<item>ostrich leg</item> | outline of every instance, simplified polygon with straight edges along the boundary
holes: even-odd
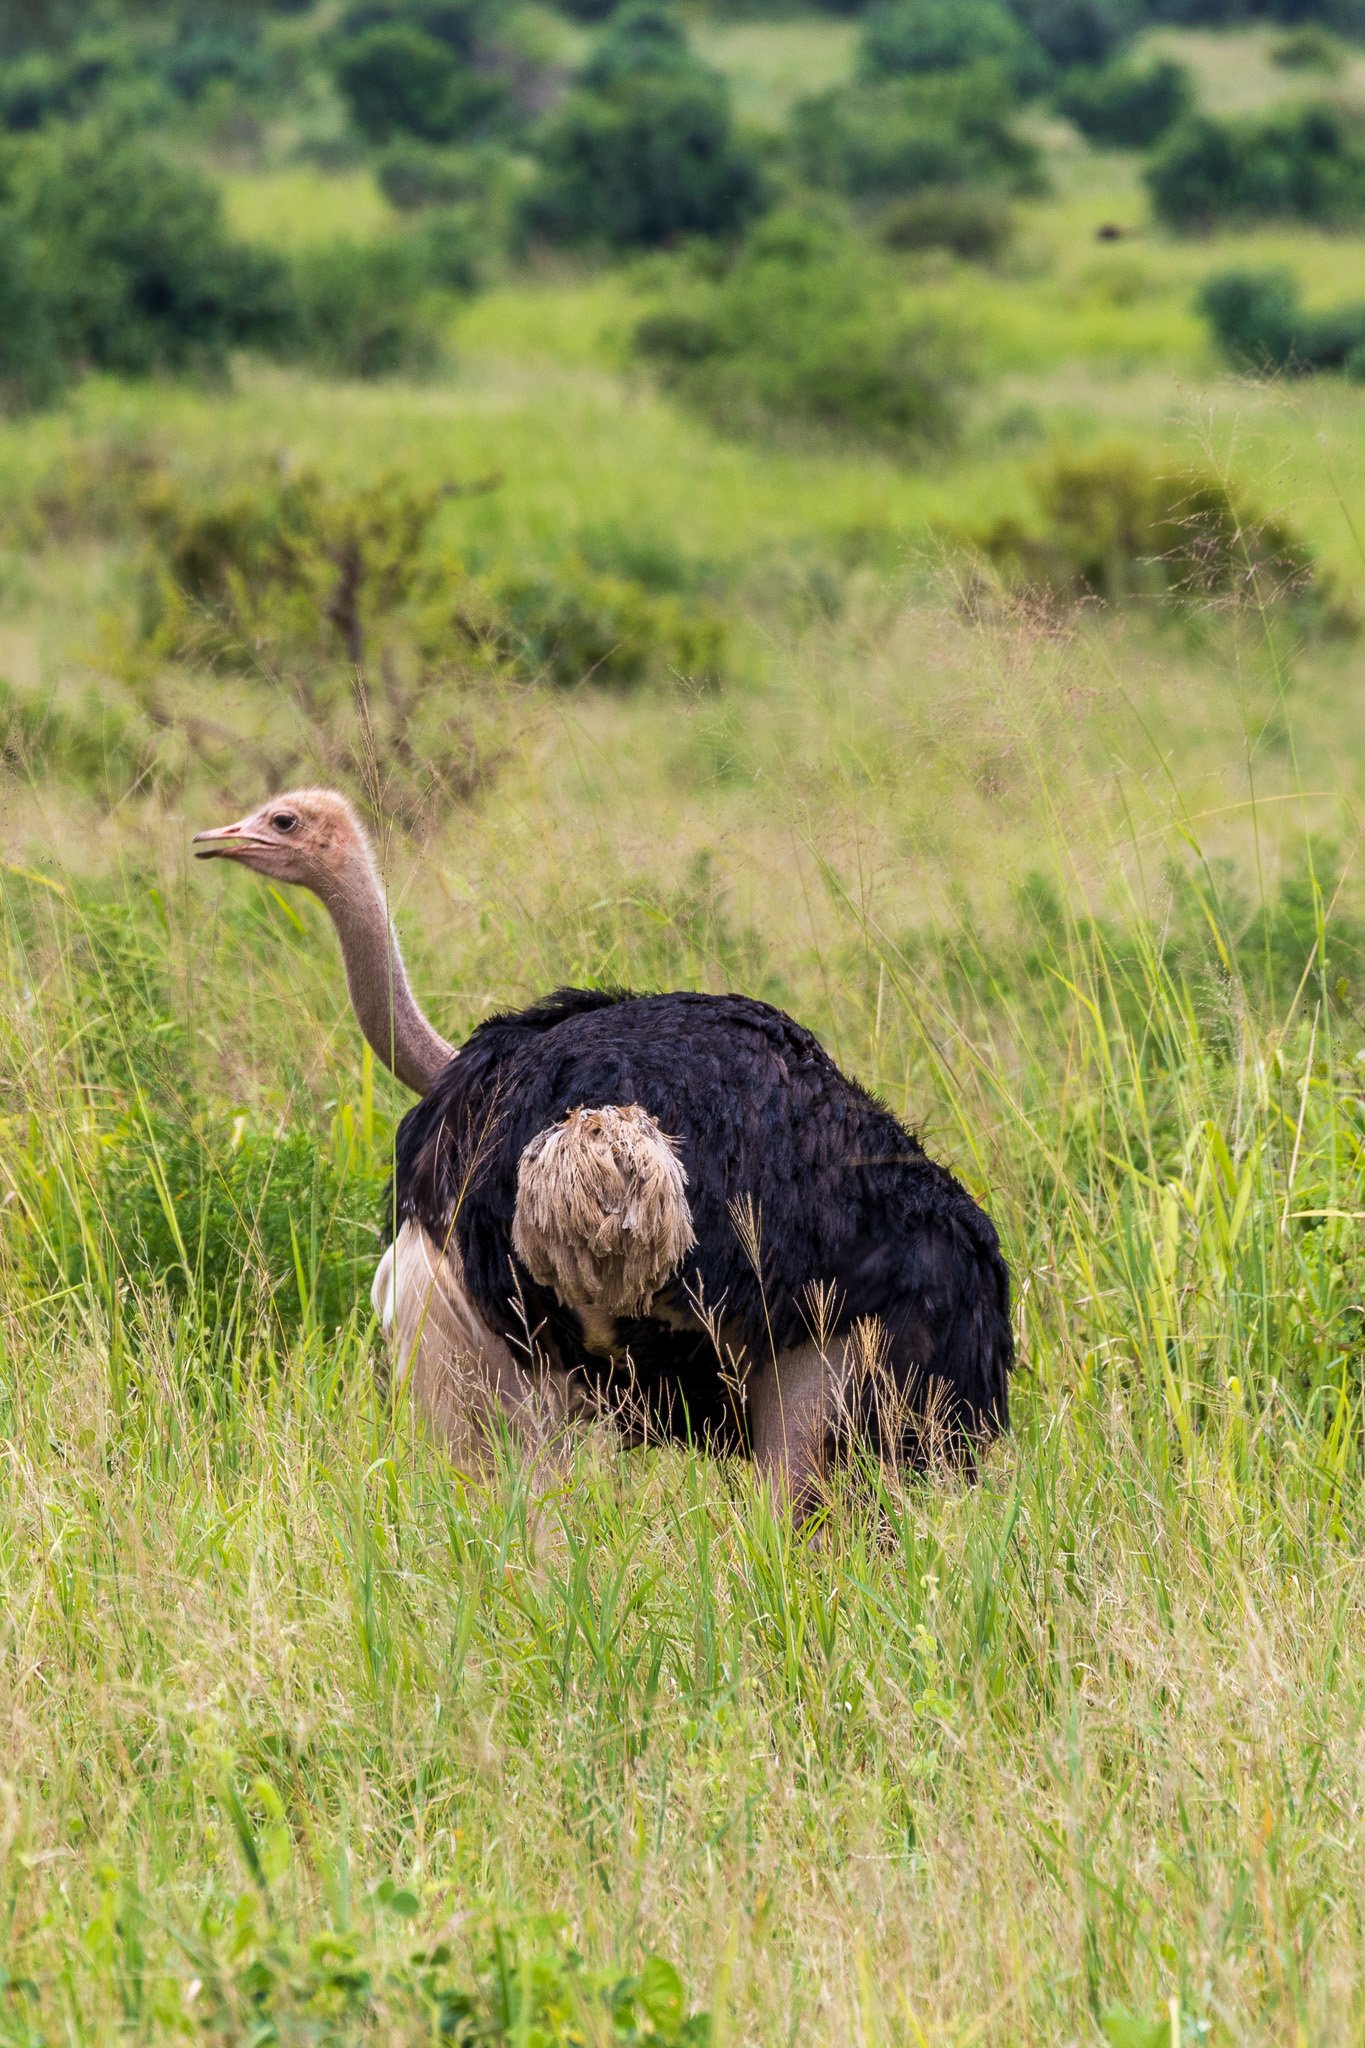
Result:
[[[372,1297],[383,1328],[394,1344],[396,1388],[410,1380],[413,1401],[445,1444],[456,1463],[471,1471],[486,1470],[498,1428],[504,1424],[516,1442],[533,1458],[548,1451],[582,1403],[563,1370],[546,1365],[533,1374],[483,1319],[466,1292],[459,1256],[453,1244],[443,1251],[418,1223],[405,1222],[376,1274]]]
[[[812,1342],[781,1354],[751,1375],[748,1384],[748,1408],[754,1463],[777,1497],[786,1500],[799,1517],[815,1507],[826,1466],[826,1443],[844,1393],[843,1341],[829,1349]]]

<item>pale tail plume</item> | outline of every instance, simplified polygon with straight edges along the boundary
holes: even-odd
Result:
[[[542,1132],[526,1146],[519,1163],[512,1246],[533,1277],[569,1306],[598,1308],[612,1315],[639,1314],[677,1270],[696,1241],[686,1192],[687,1178],[675,1141],[642,1106],[578,1108],[563,1122]]]

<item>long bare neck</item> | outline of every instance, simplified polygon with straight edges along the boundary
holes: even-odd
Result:
[[[353,1009],[362,1032],[384,1065],[419,1096],[426,1094],[456,1052],[428,1023],[412,994],[378,874],[368,860],[356,859],[335,886],[321,893],[339,937]]]

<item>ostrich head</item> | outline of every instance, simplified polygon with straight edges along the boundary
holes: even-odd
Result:
[[[353,1008],[362,1031],[383,1062],[413,1091],[425,1095],[454,1052],[426,1021],[413,997],[390,921],[384,887],[368,837],[353,807],[339,792],[311,787],[279,794],[235,823],[196,834],[193,843],[197,859],[225,858],[275,881],[306,888],[323,901],[340,939]]]
[[[329,905],[339,897],[358,897],[377,880],[370,844],[351,804],[338,792],[322,789],[301,789],[279,794],[235,823],[196,834],[193,842],[198,859],[227,858],[279,882],[307,888]]]

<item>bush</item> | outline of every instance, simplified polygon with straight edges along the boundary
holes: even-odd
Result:
[[[979,187],[928,187],[892,205],[883,216],[879,230],[881,239],[891,248],[910,250],[944,249],[967,260],[990,261],[1001,256],[1012,238],[1015,224],[1012,210],[999,192]]]
[[[882,258],[832,223],[788,212],[760,227],[719,280],[699,280],[643,320],[636,329],[635,347],[682,394],[739,430],[762,424],[798,422],[914,445],[950,439],[958,418],[956,395],[962,372],[942,331],[905,313],[899,279]]]
[[[1061,71],[1079,65],[1097,66],[1105,62],[1142,23],[1143,12],[1129,0],[1010,0],[1011,11],[1039,44],[1049,60]]]
[[[411,134],[434,143],[464,138],[489,125],[507,102],[504,81],[461,60],[447,43],[419,28],[395,21],[379,24],[341,43],[333,54],[333,71],[353,122],[371,141],[386,143],[396,134]]]
[[[369,243],[342,240],[302,252],[295,262],[293,283],[294,305],[289,327],[276,347],[283,357],[304,361],[330,375],[366,379],[398,374],[427,375],[439,364],[447,347],[441,307],[432,301],[431,250],[416,238]]]
[[[1205,116],[1190,117],[1174,129],[1146,173],[1156,212],[1168,225],[1186,231],[1207,230],[1225,221],[1293,217],[1343,225],[1357,221],[1365,204],[1365,141],[1359,121],[1334,106],[1320,105],[1270,114],[1260,119],[1218,120]]]
[[[1281,68],[1293,71],[1314,71],[1328,77],[1340,76],[1346,68],[1347,54],[1340,39],[1328,30],[1310,23],[1295,29],[1277,40],[1270,48],[1271,61]]]
[[[637,0],[618,9],[596,42],[588,60],[579,73],[579,83],[590,90],[610,89],[622,79],[647,72],[699,74],[714,81],[714,74],[699,62],[690,46],[685,29],[671,9],[655,0]]]
[[[1036,479],[1037,519],[1029,525],[1007,516],[970,538],[1008,582],[1069,602],[1088,596],[1115,603],[1138,596],[1250,598],[1259,603],[1324,594],[1310,548],[1285,521],[1262,513],[1214,471],[1155,465],[1134,450],[1110,448],[1079,456],[1059,454]]]
[[[1303,373],[1319,369],[1346,369],[1355,375],[1365,373],[1365,302],[1348,303],[1316,314],[1301,309],[1297,284],[1288,270],[1263,271],[1228,270],[1209,279],[1201,290],[1197,306],[1209,321],[1221,349],[1230,361],[1245,368]]]
[[[719,680],[725,665],[727,633],[720,615],[669,595],[652,594],[634,579],[595,572],[572,560],[551,571],[504,569],[457,590],[453,609],[448,597],[438,598],[427,612],[428,647],[448,646],[451,631],[497,663],[526,679],[565,688],[587,683],[618,689],[675,677],[710,686]]]
[[[92,791],[112,804],[122,799],[147,773],[146,749],[127,718],[100,693],[90,692],[78,709],[57,703],[52,697],[21,693],[0,677],[0,766],[26,779],[64,778]]]
[[[473,656],[473,669],[566,687],[590,680],[621,688],[676,672],[706,682],[720,675],[726,652],[725,622],[710,608],[672,592],[651,592],[638,576],[594,570],[577,560],[543,570],[496,568],[479,577],[429,543],[445,493],[390,475],[354,492],[339,491],[308,471],[284,479],[268,473],[214,499],[192,501],[164,477],[143,492],[141,515],[148,537],[141,629],[143,645],[164,659],[188,656],[226,670],[258,666],[263,652],[273,666],[317,666],[341,660],[383,672],[396,653],[417,654],[425,673],[445,674]]]
[[[74,97],[66,67],[46,53],[34,52],[4,66],[0,71],[0,126],[13,134],[35,131],[51,118],[68,113],[72,108]]]
[[[1150,147],[1192,110],[1194,99],[1193,81],[1184,66],[1167,60],[1160,60],[1140,68],[1119,61],[1095,70],[1077,69],[1068,74],[1057,96],[1057,105],[1091,141],[1105,146],[1137,149]]]
[[[60,359],[51,312],[37,272],[32,245],[13,220],[0,214],[0,408],[7,412],[22,411],[52,399],[65,381],[69,369]]]
[[[890,77],[942,73],[984,64],[994,66],[1016,86],[1026,90],[1043,83],[1048,67],[1039,46],[1004,5],[1004,0],[877,0],[866,15],[859,50],[859,72],[870,83]]]
[[[729,235],[762,207],[763,183],[757,157],[734,135],[727,96],[719,84],[702,75],[645,72],[624,77],[608,92],[577,91],[546,123],[536,142],[540,173],[526,201],[526,219],[531,231],[564,243],[598,241],[619,247],[663,245],[683,235]]]
[[[506,154],[492,145],[456,151],[431,146],[412,136],[400,136],[390,143],[374,165],[378,184],[391,205],[400,212],[484,202],[507,180]]]
[[[166,82],[180,99],[194,104],[213,87],[228,86],[244,92],[258,91],[269,82],[269,69],[256,24],[244,21],[188,25],[166,54],[163,67]]]
[[[988,72],[956,74],[926,81],[902,78],[876,86],[846,86],[799,103],[792,118],[792,146],[799,169],[811,184],[854,197],[885,197],[922,188],[997,183],[1016,189],[1037,189],[1041,179],[1040,151],[1011,126],[1012,103],[997,74]]]
[[[268,255],[236,245],[226,236],[218,190],[198,173],[167,163],[135,142],[84,133],[31,146],[14,175],[13,230],[31,249],[31,284],[52,331],[52,348],[60,361],[134,374],[196,366],[222,370],[233,343],[269,342],[281,333],[288,316],[287,277],[281,264]]]

